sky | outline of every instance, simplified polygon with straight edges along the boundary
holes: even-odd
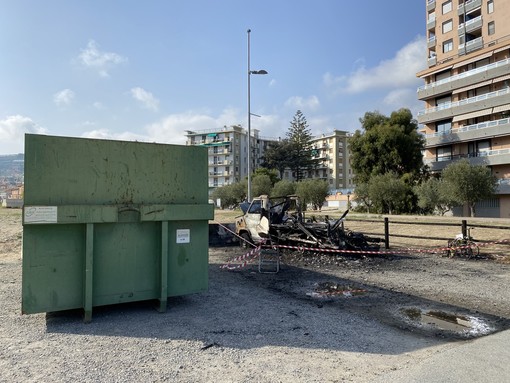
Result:
[[[424,106],[416,97],[416,89],[423,83],[415,74],[426,68],[425,25],[425,0],[405,0],[306,0],[122,0],[0,0],[0,155],[24,153],[24,133],[179,144],[185,144],[187,130],[210,130],[238,124],[247,129],[248,81],[248,29],[250,29],[250,70],[267,70],[268,75],[251,75],[251,113],[251,127],[267,138],[285,137],[296,111],[301,110],[313,135],[331,132],[336,129],[353,132],[361,128],[359,120],[367,111],[378,111],[387,115],[401,107],[409,108],[415,116]]]

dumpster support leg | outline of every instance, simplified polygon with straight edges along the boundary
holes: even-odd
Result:
[[[93,279],[93,240],[94,224],[90,223],[86,223],[86,230],[85,269],[84,290],[84,323],[90,323],[92,318],[92,311]]]
[[[160,297],[159,302],[160,300],[159,312],[165,312],[167,306],[168,288],[167,283],[168,285],[168,221],[162,221],[161,223],[162,231],[161,236],[162,240],[161,247],[161,266]]]

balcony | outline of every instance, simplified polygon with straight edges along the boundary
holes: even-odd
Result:
[[[425,164],[429,165],[431,171],[440,171],[442,170],[455,161],[460,159],[467,158],[472,165],[485,165],[490,166],[505,165],[510,163],[510,147],[509,149],[491,150],[475,153],[454,155],[433,160],[429,159],[424,159]]]
[[[427,22],[427,30],[435,29],[436,25],[436,18],[434,17],[430,17]]]
[[[510,103],[510,88],[506,88],[501,90],[484,94],[479,96],[469,98],[454,102],[450,102],[439,105],[435,107],[426,109],[418,112],[417,117],[419,123],[423,124],[444,119],[452,118],[455,116],[477,111]]]
[[[216,150],[209,149],[208,154],[211,155],[216,155],[229,154],[232,152],[231,149],[227,148],[223,148],[215,146],[214,149]]]
[[[481,7],[482,1],[483,0],[468,0],[463,3],[459,4],[458,9],[458,13],[459,17],[460,15],[467,14],[480,7]]]
[[[506,178],[504,178],[498,180],[498,184],[496,194],[510,194],[510,179]]]
[[[434,10],[436,5],[436,0],[428,0],[427,3],[427,12],[430,12]]]
[[[233,171],[218,171],[214,172],[209,172],[209,176],[214,176],[218,177],[229,176],[233,175]]]
[[[458,28],[458,35],[461,36],[466,33],[470,33],[477,30],[481,28],[483,23],[482,21],[482,17],[480,14],[480,16],[459,25]]]
[[[457,89],[486,80],[491,79],[505,75],[510,72],[510,58],[508,58],[503,60],[477,68],[465,72],[428,84],[419,87],[417,91],[418,93],[418,99],[422,100]]]
[[[430,49],[435,47],[436,43],[436,36],[432,36],[428,39],[427,44],[427,48],[429,48]]]
[[[217,146],[228,145],[232,142],[231,141],[230,139],[219,139],[221,140],[216,139],[212,140],[208,139],[204,141],[203,139],[202,141],[195,143],[205,146]]]
[[[483,48],[483,38],[481,37],[476,38],[476,39],[469,41],[464,44],[459,44],[459,45],[458,49],[459,55],[466,54],[467,54],[476,50]]]
[[[488,121],[477,124],[463,126],[459,128],[452,129],[446,132],[438,132],[425,135],[426,141],[426,147],[432,147],[450,144],[463,141],[469,141],[499,136],[507,135],[510,130],[510,118],[503,119],[492,121]]]
[[[217,160],[216,162],[212,162],[212,161],[208,163],[208,166],[217,166],[232,165],[233,161],[234,160]]]
[[[437,57],[435,55],[430,57],[429,57],[427,61],[429,67],[436,65],[437,61]]]

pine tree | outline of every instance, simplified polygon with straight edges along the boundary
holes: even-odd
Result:
[[[300,110],[297,110],[290,125],[287,135],[289,143],[288,165],[293,172],[296,181],[300,181],[303,177],[303,172],[314,168],[317,162],[317,161],[312,158],[312,135],[309,129],[306,118]]]

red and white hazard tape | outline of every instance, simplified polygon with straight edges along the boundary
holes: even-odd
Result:
[[[368,254],[396,254],[419,253],[431,253],[433,254],[442,253],[450,249],[468,248],[468,245],[453,248],[449,247],[445,247],[427,250],[428,249],[413,249],[411,248],[399,250],[372,251],[360,250],[330,249],[305,247],[303,246],[277,245],[271,245],[273,249],[279,248],[296,250],[301,251],[335,253]],[[230,270],[240,269],[246,267],[260,252],[263,245],[260,245],[249,252],[243,255],[230,260],[227,264],[220,266],[220,268]],[[476,244],[480,247],[488,246],[493,244],[508,243],[510,240],[500,240],[498,241]],[[242,261],[242,263],[237,265],[233,265],[230,263]]]
[[[258,247],[243,255],[232,259],[227,263],[219,267],[222,269],[232,270],[246,267],[251,259],[249,258],[254,258],[260,253],[261,247],[262,246],[258,246]],[[230,263],[236,262],[240,262],[238,261],[242,261],[242,263],[237,265],[233,265]]]
[[[289,249],[301,251],[328,253],[368,254],[396,254],[419,253],[429,253],[433,254],[442,253],[448,250],[455,249],[460,249],[469,247],[469,245],[454,247],[444,247],[432,249],[416,249],[410,248],[398,250],[382,250],[377,251],[367,250],[353,250],[339,249],[317,248],[301,246],[281,245],[271,245],[271,248],[275,249],[279,248],[284,249]],[[233,270],[246,267],[260,252],[263,246],[268,246],[264,243],[260,243],[258,247],[243,255],[230,260],[229,262],[221,266],[222,269]],[[509,243],[510,239],[505,239],[491,242],[477,243],[475,244],[479,247],[484,247],[496,244]],[[223,225],[218,224],[242,240],[253,246],[255,246]],[[242,261],[242,263],[237,265],[233,265],[230,263]]]
[[[381,250],[377,251],[363,250],[330,249],[324,248],[316,248],[300,246],[278,245],[279,248],[292,249],[302,251],[338,253],[368,254],[391,254],[414,253],[431,253],[433,254],[445,252],[447,250],[452,249],[452,247],[444,247],[432,249],[421,249],[411,248],[396,250]],[[495,244],[508,243],[510,240],[505,239],[491,242],[480,243],[476,243],[477,247],[482,247],[489,246]],[[453,248],[455,249],[460,249],[469,247],[469,245],[459,246]]]

